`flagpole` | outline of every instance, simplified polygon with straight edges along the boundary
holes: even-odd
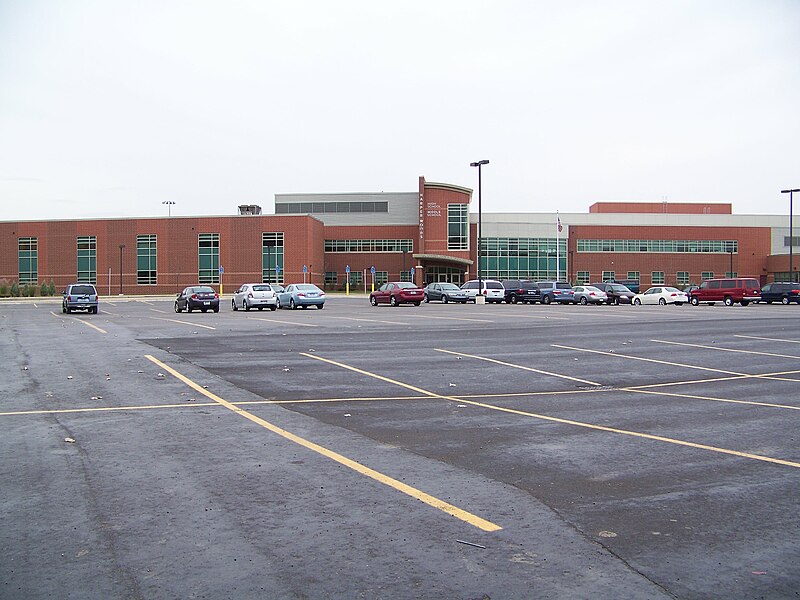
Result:
[[[557,219],[556,220],[556,259],[557,263],[556,268],[556,280],[560,280],[560,234],[562,230],[562,224],[561,224],[559,212],[557,210],[556,215]]]

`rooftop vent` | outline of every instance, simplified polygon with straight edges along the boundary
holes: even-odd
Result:
[[[262,214],[262,210],[260,206],[256,205],[239,205],[238,209],[239,211],[239,215],[258,215]]]

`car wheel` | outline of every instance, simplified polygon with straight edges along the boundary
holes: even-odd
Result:
[[[317,307],[317,309],[323,309],[324,304],[323,306],[323,304],[318,304]]]
[[[542,298],[542,303],[546,305],[548,305],[551,303],[551,299],[550,296],[547,295]]]
[[[207,309],[205,308],[201,308],[201,312],[204,313],[208,312],[207,311]]]
[[[512,295],[510,299],[510,303],[512,304],[516,304],[518,303],[518,299],[516,295]]]
[[[373,306],[377,306],[378,302],[377,303],[377,298],[373,296],[371,296],[370,299],[370,304]]]
[[[698,306],[699,304],[699,299],[695,296],[691,298],[690,303],[691,304],[694,306]]]
[[[396,297],[394,296],[392,296],[390,300],[390,305],[393,307],[397,307],[399,304]]]
[[[586,297],[581,297],[580,300],[580,304],[585,306],[586,305],[588,304],[588,301]]]
[[[666,305],[667,302],[666,301],[664,298],[660,298],[659,300],[659,304],[663,306]]]
[[[182,311],[182,310],[179,306],[177,300],[174,305],[174,309],[175,313],[181,313]]]
[[[449,299],[447,295],[443,295],[442,298],[442,303],[447,304],[449,301]]]
[[[235,302],[235,299],[232,299],[231,302],[231,306],[233,311],[238,311],[238,308]]]
[[[66,305],[65,307],[62,303],[62,313],[67,313],[67,312]]]
[[[784,305],[788,305],[789,303],[789,298],[785,296],[783,298],[782,296],[781,303]]]
[[[263,306],[261,306],[257,307],[258,310],[261,311],[263,310]]]
[[[613,303],[616,307],[617,306],[620,304],[620,300],[619,297],[615,297],[614,299],[613,297]]]
[[[217,306],[212,309],[214,313],[219,313],[219,306]]]
[[[276,298],[276,309],[281,308],[281,303],[279,299],[280,298]]]
[[[98,314],[99,308],[100,307],[93,307],[92,309],[92,313],[94,314]]]
[[[749,305],[749,301],[747,300],[741,300],[740,303],[741,306],[745,307]]]
[[[766,304],[770,305],[772,304],[772,300],[768,300],[764,301]]]
[[[246,298],[243,301],[243,309],[246,311],[250,311],[251,309],[251,307],[248,302]]]
[[[276,305],[272,305],[270,308],[271,311],[275,311],[277,308],[277,303]]]
[[[730,296],[726,296],[724,299],[724,302],[725,306],[733,306],[734,303],[732,298]]]
[[[289,302],[289,308],[292,310],[296,310],[297,306],[294,301],[292,297]]]
[[[429,303],[429,298],[427,294],[425,294],[423,299],[425,303]]]
[[[633,302],[634,305],[639,306],[641,305],[641,300],[637,298],[635,298]]]
[[[420,306],[421,303],[417,301],[417,302],[412,303],[415,305],[413,306]]]
[[[193,312],[193,308],[187,303],[186,309],[188,313],[192,313]]]

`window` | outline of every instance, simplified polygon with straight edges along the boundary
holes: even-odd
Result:
[[[636,271],[629,271],[627,274],[627,279],[633,281],[639,282],[640,280],[640,272]]]
[[[363,239],[354,239],[352,240],[325,240],[324,251],[328,253],[353,252],[373,253],[380,252],[413,252],[413,240],[409,239],[377,239],[373,240]]]
[[[326,271],[324,277],[324,284],[328,286],[335,286],[338,281],[338,272],[334,271]]]
[[[678,285],[688,285],[689,283],[690,276],[689,272],[685,271],[679,271],[676,275],[676,281]]]
[[[388,271],[375,271],[374,284],[379,285],[388,282]]]
[[[38,238],[34,237],[20,237],[18,240],[18,262],[19,284],[34,284],[38,282]]]
[[[635,240],[577,239],[577,252],[602,252],[635,253],[653,252],[658,253],[706,253],[725,254],[738,252],[738,240]]]
[[[283,283],[284,247],[284,232],[262,232],[262,282],[267,283]]]
[[[587,285],[590,281],[590,271],[578,271],[577,276],[576,283],[579,285]]]
[[[725,277],[734,278],[738,277],[738,273],[734,271],[735,272],[726,272],[726,273]]]
[[[137,284],[142,285],[152,285],[157,284],[157,237],[155,234],[137,235]]]
[[[501,280],[514,279],[523,279],[540,281],[558,277],[563,279],[567,274],[567,242],[565,238],[491,238],[484,237],[481,241],[481,271],[485,278]]]
[[[219,283],[219,246],[220,240],[219,233],[202,233],[198,235],[198,283],[205,284]]]
[[[448,250],[469,250],[469,225],[468,204],[447,204],[448,233]]]
[[[665,281],[664,271],[655,271],[651,273],[651,281],[652,285],[664,285]]]
[[[606,282],[607,281],[615,281],[616,277],[615,275],[615,271],[603,271],[602,274],[602,281]]]
[[[702,272],[701,275],[701,280],[703,281],[714,278],[714,272]]]
[[[314,202],[301,202],[279,203],[275,203],[275,214],[304,214],[309,213],[313,214],[336,213],[372,213],[376,212],[383,213],[388,213],[388,201],[363,202],[316,201]]]
[[[96,242],[96,236],[77,236],[77,278],[79,282],[96,284],[96,253],[97,249]]]
[[[410,271],[401,271],[400,274],[400,281],[405,282],[412,282],[411,273]]]
[[[351,269],[350,276],[350,283],[351,287],[357,286],[361,286],[363,281],[362,276],[362,271],[352,271]]]

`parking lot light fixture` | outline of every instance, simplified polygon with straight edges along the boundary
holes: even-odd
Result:
[[[484,165],[489,164],[489,160],[482,160],[470,163],[470,167],[478,167],[478,209],[477,254],[477,258],[478,266],[477,270],[478,282],[478,295],[483,295],[481,259],[482,223],[482,201],[481,178],[481,167]]]
[[[789,274],[791,282],[795,282],[795,275],[793,269],[793,197],[793,193],[800,192],[800,189],[788,189],[786,190],[781,190],[781,193],[788,193],[790,198],[789,215]]]
[[[171,206],[176,204],[176,202],[167,200],[162,202],[162,205],[167,205],[168,207],[168,216],[171,217]]]

